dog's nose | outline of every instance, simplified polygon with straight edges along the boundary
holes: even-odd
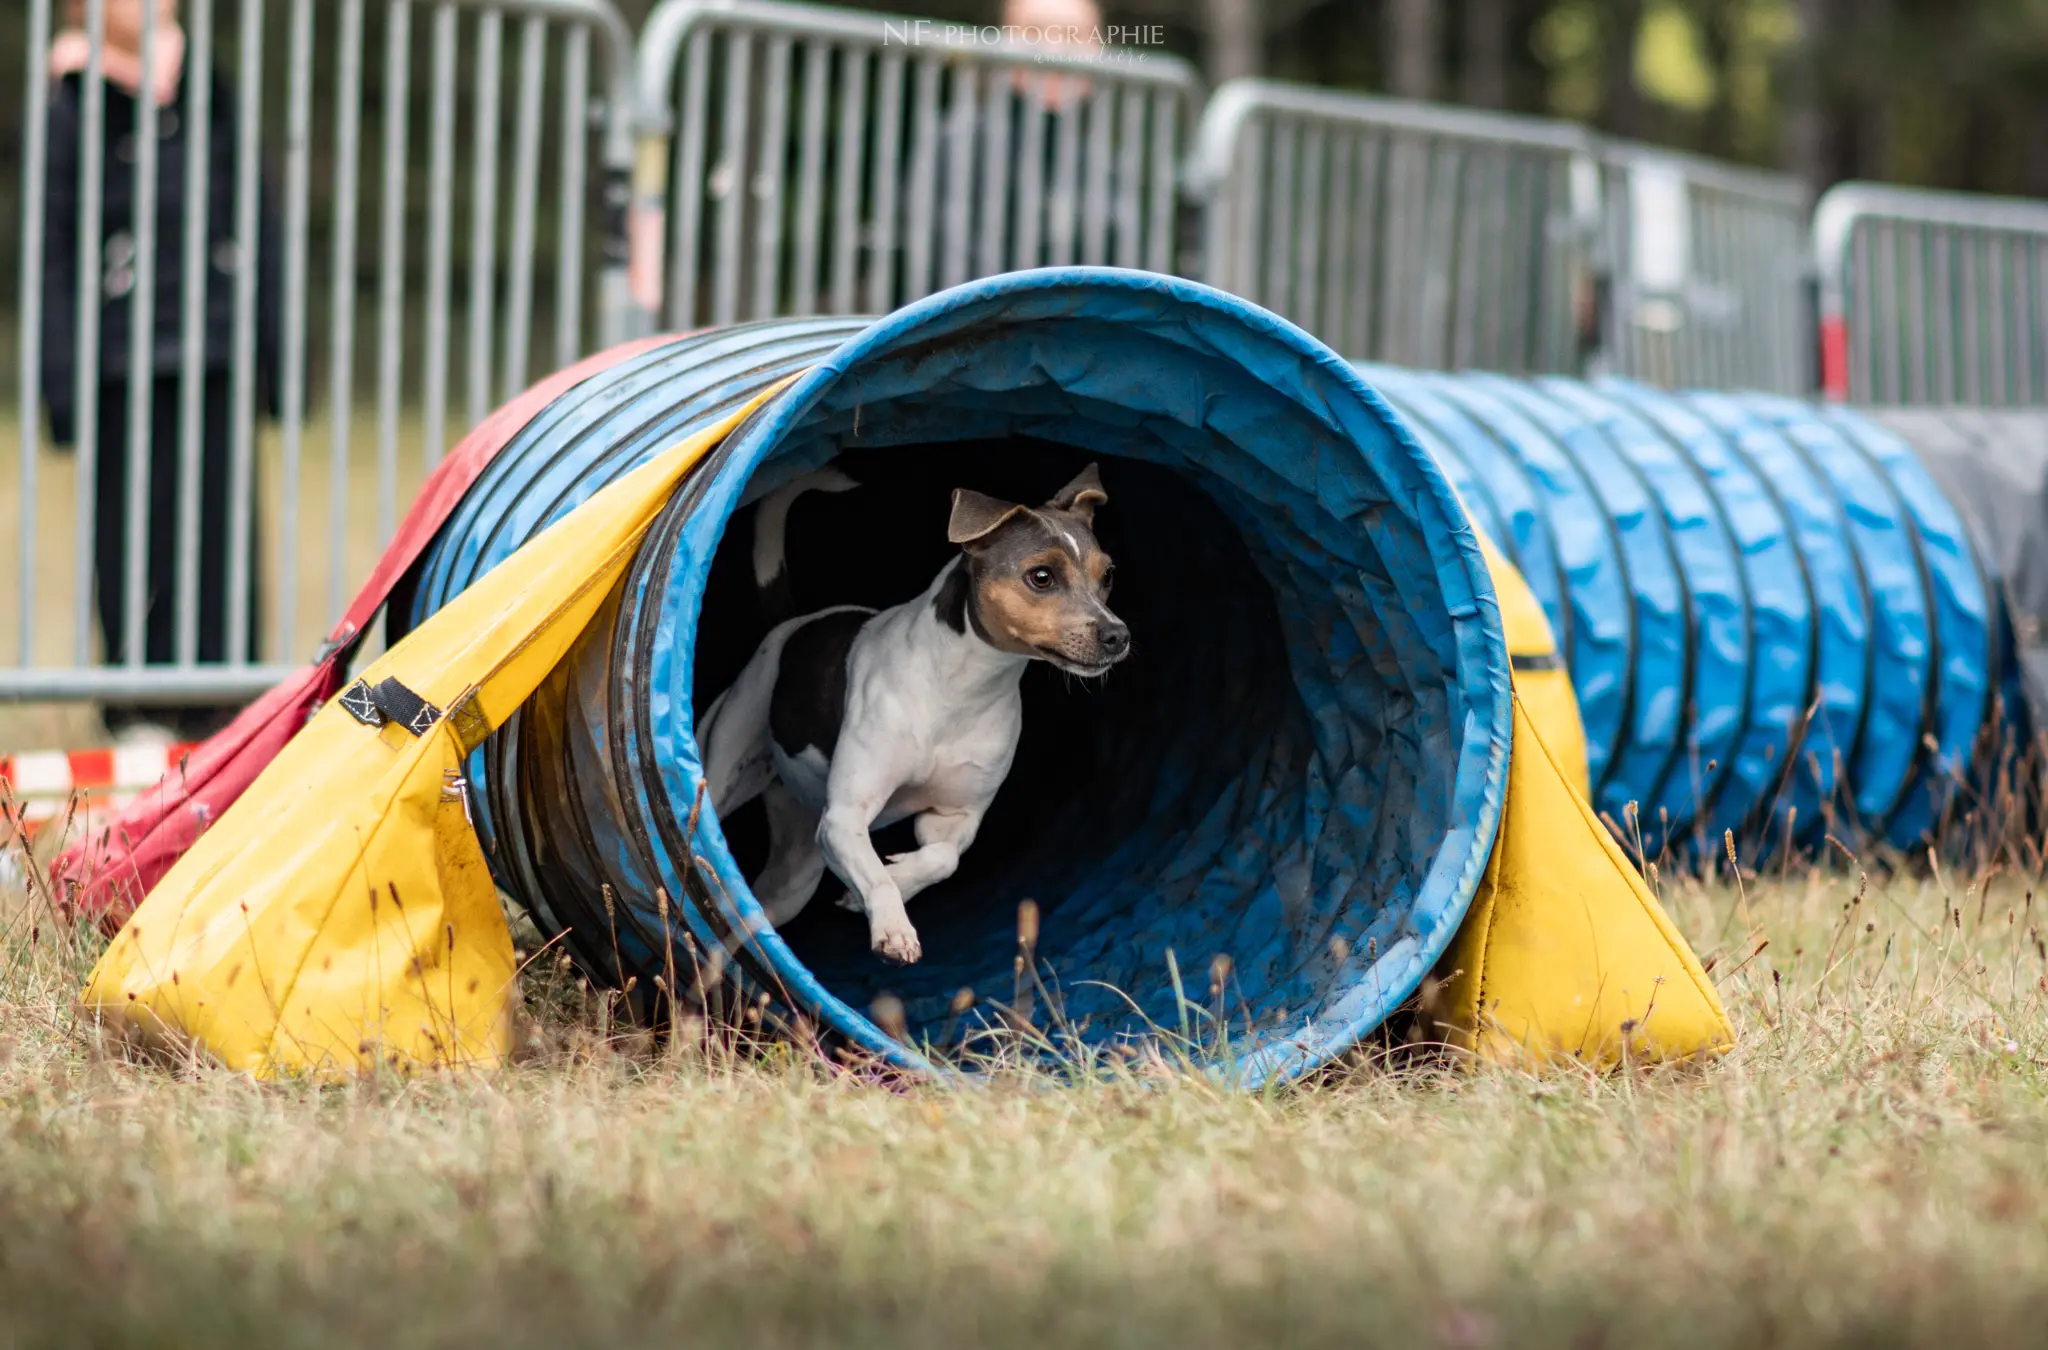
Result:
[[[1105,626],[1098,629],[1097,638],[1100,648],[1108,655],[1114,657],[1123,655],[1128,649],[1130,644],[1130,636],[1128,628],[1120,624]]]

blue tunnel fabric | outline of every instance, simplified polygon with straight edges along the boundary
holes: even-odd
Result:
[[[1621,743],[1635,697],[1636,610],[1617,528],[1601,507],[1584,470],[1546,430],[1488,381],[1470,377],[1405,375],[1394,386],[1396,403],[1446,464],[1460,464],[1455,475],[1499,489],[1507,465],[1518,465],[1534,491],[1535,511],[1517,525],[1527,536],[1501,544],[1531,583],[1566,657],[1581,706],[1591,773],[1598,782]],[[1441,421],[1428,415],[1434,410],[1402,398],[1407,389],[1432,391],[1441,399]],[[1546,548],[1557,561],[1552,570],[1520,566]],[[1368,378],[1376,378],[1382,368],[1367,366]]]
[[[1875,842],[1910,850],[1927,844],[1944,816],[1990,782],[2001,737],[2000,709],[2015,709],[2010,629],[1986,553],[1906,439],[1859,413],[1769,395],[1655,391],[1623,380],[1511,382],[1492,375],[1424,376],[1365,365],[1445,468],[1483,527],[1499,531],[1514,560],[1556,558],[1561,566],[1522,568],[1547,613],[1583,620],[1613,610],[1618,571],[1636,621],[1615,643],[1562,642],[1587,728],[1598,807],[1645,851],[1718,849],[1731,833],[1749,860],[1782,846],[1817,847],[1828,834],[1856,848]],[[1683,640],[1674,636],[1674,599],[1683,603]],[[1611,554],[1597,546],[1604,525],[1618,544]]]
[[[1980,732],[1994,715],[2004,659],[2001,625],[1986,563],[1970,539],[1963,519],[1910,449],[1898,436],[1870,419],[1831,409],[1832,422],[1880,468],[1904,511],[1903,526],[1916,545],[1923,587],[1931,611],[1934,648],[1931,695],[1922,742],[1921,782],[1900,805],[1887,832],[1895,839],[1916,839],[1932,828],[1944,797],[1969,779]]]
[[[1411,995],[1457,929],[1489,856],[1504,788],[1510,721],[1509,668],[1497,607],[1475,537],[1437,464],[1350,366],[1282,319],[1191,282],[1105,269],[1060,269],[990,278],[930,298],[884,319],[777,321],[679,340],[588,380],[547,410],[500,455],[423,563],[409,615],[424,616],[602,485],[781,376],[809,370],[732,434],[671,500],[603,614],[549,681],[472,763],[493,871],[549,933],[564,933],[585,968],[649,984],[692,950],[734,949],[745,986],[898,1063],[924,1064],[864,1015],[882,991],[902,998],[914,1039],[946,1035],[959,988],[1006,1000],[1012,991],[1018,900],[1036,899],[1042,914],[1036,965],[1068,1029],[1094,1041],[1183,1023],[1180,995],[1207,1009],[1212,956],[1231,958],[1219,1008],[1232,1022],[1225,1073],[1243,1083],[1302,1074],[1353,1045]],[[719,551],[739,512],[774,486],[822,463],[936,465],[945,486],[971,486],[1014,454],[1095,456],[1112,495],[1100,525],[1119,559],[1118,607],[1133,627],[1137,654],[1097,692],[1028,684],[1024,747],[968,866],[911,905],[927,954],[916,966],[887,967],[822,896],[783,935],[767,930],[717,805],[701,801],[693,719],[718,691],[718,650],[743,639],[722,587],[734,550]],[[1081,727],[1056,794],[1033,766],[1033,727]],[[943,514],[901,532],[943,536]],[[1005,808],[1029,828],[996,828]]]
[[[1635,383],[1603,381],[1600,391],[1628,404],[1672,442],[1673,458],[1684,461],[1698,477],[1698,496],[1680,490],[1717,537],[1688,554],[1697,622],[1703,633],[1696,700],[1699,745],[1690,767],[1705,774],[1697,806],[1691,810],[1695,836],[1710,841],[1750,826],[1759,802],[1772,802],[1792,757],[1786,751],[1789,734],[1802,720],[1812,683],[1812,600],[1785,515],[1760,475],[1706,420],[1683,402]],[[1709,707],[1731,717],[1725,739],[1708,734]]]

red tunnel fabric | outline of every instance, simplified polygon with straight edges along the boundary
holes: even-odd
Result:
[[[616,346],[541,380],[473,429],[429,476],[388,547],[312,662],[281,681],[127,806],[115,819],[68,847],[51,866],[52,890],[67,913],[97,918],[104,929],[114,931],[208,825],[227,809],[323,703],[335,695],[357,645],[394,587],[416,561],[481,472],[510,439],[555,400],[590,377],[675,338],[664,334]]]

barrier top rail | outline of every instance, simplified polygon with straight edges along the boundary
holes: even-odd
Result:
[[[2033,404],[2048,400],[2048,202],[1851,182],[1824,192],[1813,213],[1812,243],[1818,269],[1823,389],[1828,398],[1873,402]]]
[[[1278,113],[1371,129],[1385,129],[1567,154],[1593,154],[1597,143],[1593,134],[1575,125],[1513,114],[1482,112],[1415,101],[1320,89],[1260,78],[1230,80],[1215,90],[1206,106],[1188,169],[1188,187],[1197,194],[1212,191],[1223,182],[1237,156],[1242,128],[1256,115]]]
[[[979,35],[999,27],[768,0],[662,0],[645,21],[638,50],[639,115],[642,127],[653,132],[674,129],[676,56],[693,32],[708,26],[802,39],[922,49],[1030,65],[1071,73],[1104,73],[1103,55],[1071,55],[1058,49],[1007,40],[987,41]],[[1202,82],[1192,66],[1180,57],[1113,48],[1116,60],[1112,68],[1120,81],[1148,83],[1198,97]]]
[[[1811,197],[1803,183],[1793,175],[1725,163],[1705,156],[1654,145],[1597,137],[1595,143],[1602,161],[1625,169],[1647,161],[1668,164],[1681,171],[1689,182],[1705,189],[1751,199],[1759,205],[1769,205],[1804,213]]]

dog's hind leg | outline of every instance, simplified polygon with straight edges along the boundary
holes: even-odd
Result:
[[[778,781],[767,787],[762,796],[769,830],[769,863],[752,887],[771,924],[778,929],[800,914],[818,887],[826,866],[816,838],[818,817]]]

